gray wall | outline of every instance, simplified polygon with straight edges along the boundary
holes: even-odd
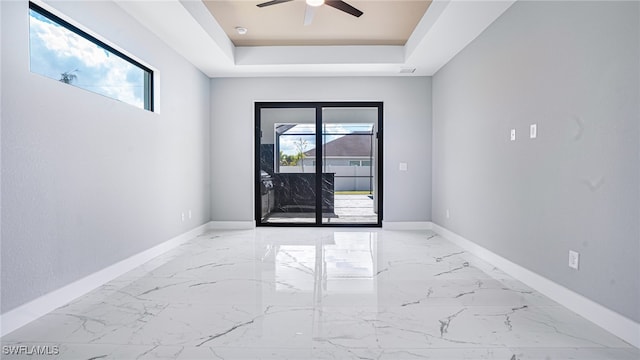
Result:
[[[109,41],[140,58],[158,70],[160,113],[153,113],[29,72],[29,19],[27,1],[2,2],[1,44],[2,48],[2,242],[1,247],[2,313],[6,311],[187,231],[210,220],[209,147],[209,79],[111,2],[54,2],[57,8]],[[182,221],[181,213],[192,209],[192,218]]]
[[[536,2],[518,1],[477,39],[433,77],[434,156],[433,163],[433,218],[435,222],[518,264],[554,281],[636,321],[640,320],[640,227],[639,41],[639,2]],[[580,251],[580,270],[576,271],[567,267],[569,249]],[[531,123],[538,124],[538,139],[527,138]],[[517,142],[509,142],[510,128],[517,129]]]
[[[217,221],[254,221],[254,101],[384,101],[384,221],[431,221],[431,79],[424,77],[349,77],[343,78],[255,78],[211,79],[211,90],[212,200],[212,220]],[[398,162],[408,162],[408,172],[398,171]],[[235,169],[231,171],[222,172],[216,169]]]

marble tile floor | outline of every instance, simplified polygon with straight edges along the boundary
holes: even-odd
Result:
[[[198,237],[80,298],[3,337],[3,359],[503,359],[640,359],[640,351],[430,231],[394,231],[378,229],[282,228],[259,228],[245,231],[212,231]],[[24,353],[44,349],[48,354],[28,356]],[[7,350],[21,347],[23,353],[10,355]]]

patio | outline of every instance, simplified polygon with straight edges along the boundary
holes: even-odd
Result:
[[[360,194],[335,194],[335,213],[331,214],[323,214],[323,224],[377,224],[377,215],[374,211],[372,195]],[[316,214],[312,212],[304,213],[299,212],[295,213],[274,212],[265,219],[265,223],[314,223]]]

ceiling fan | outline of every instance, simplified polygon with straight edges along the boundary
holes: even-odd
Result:
[[[356,17],[360,17],[363,13],[363,12],[343,1],[337,0],[305,0],[306,4],[307,4],[306,9],[304,21],[304,25],[310,25],[313,19],[314,14],[316,9],[320,6],[327,5],[347,13]],[[272,0],[256,5],[260,8],[292,1],[294,0]]]

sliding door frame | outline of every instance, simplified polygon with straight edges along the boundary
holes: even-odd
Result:
[[[254,102],[255,120],[254,146],[255,150],[254,165],[254,210],[256,226],[291,227],[382,227],[383,212],[383,102],[354,101],[349,102]],[[375,135],[377,142],[377,165],[375,169],[377,182],[377,223],[323,223],[322,218],[323,197],[322,199],[323,133],[322,129],[323,119],[322,109],[327,108],[377,108],[377,131]],[[260,190],[261,178],[261,170],[260,159],[262,131],[261,126],[261,109],[283,109],[292,108],[304,108],[315,109],[316,141],[315,189],[316,193],[315,202],[316,207],[315,216],[315,223],[261,223],[262,216],[261,212],[262,206]]]

